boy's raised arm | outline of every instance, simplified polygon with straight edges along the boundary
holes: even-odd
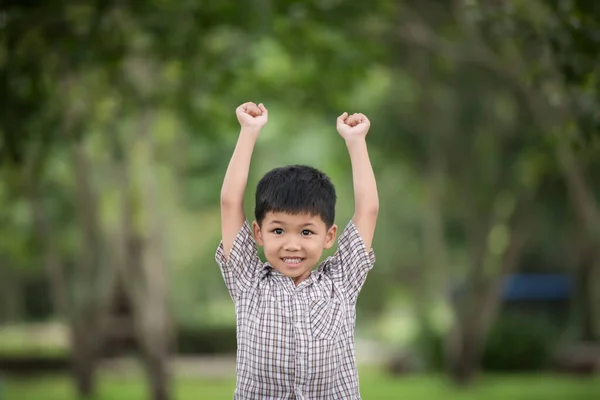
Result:
[[[257,105],[251,102],[240,105],[236,110],[236,114],[241,127],[240,134],[234,151],[226,172],[222,186],[220,199],[222,239],[225,258],[228,258],[235,239],[246,218],[243,207],[243,203],[253,149],[260,132],[268,120],[268,112],[262,104]]]
[[[369,157],[366,141],[366,136],[370,127],[370,122],[367,117],[362,114],[357,114],[349,115],[344,112],[337,120],[337,128],[338,132],[344,139],[348,149],[352,167],[353,180],[355,203],[355,209],[353,221],[368,251],[370,250],[375,230],[379,207],[379,203],[377,187],[375,178]]]

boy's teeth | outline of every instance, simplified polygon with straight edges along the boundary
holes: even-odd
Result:
[[[298,258],[283,258],[284,262],[289,263],[298,263],[302,260]]]

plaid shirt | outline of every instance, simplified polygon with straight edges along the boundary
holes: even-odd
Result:
[[[235,304],[237,324],[237,380],[234,399],[267,399],[271,400],[294,399],[300,400],[329,399],[360,400],[358,374],[354,351],[354,330],[356,315],[355,306],[358,295],[375,260],[373,249],[368,252],[352,220],[339,238],[337,252],[321,263],[316,271],[312,271],[309,277],[296,286],[291,279],[279,273],[271,265],[260,261],[249,223],[245,221],[235,240],[227,262],[224,256],[222,241],[217,249],[216,260],[220,267],[228,290]]]

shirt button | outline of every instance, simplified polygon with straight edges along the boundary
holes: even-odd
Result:
[[[295,323],[295,327],[298,329],[301,329],[302,326],[301,323]]]

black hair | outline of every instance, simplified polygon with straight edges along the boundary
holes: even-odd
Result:
[[[329,229],[333,224],[335,217],[336,194],[334,185],[326,174],[313,167],[302,165],[291,165],[273,169],[264,175],[258,183],[255,196],[255,218],[260,226],[267,212],[283,212],[294,214],[307,213],[314,216],[320,216]]]

